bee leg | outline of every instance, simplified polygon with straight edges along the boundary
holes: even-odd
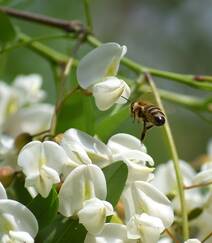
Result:
[[[143,123],[143,129],[141,135],[141,139],[140,137],[141,143],[143,141],[147,130],[147,126],[145,125],[147,125],[145,121]]]
[[[151,125],[147,126],[147,123],[144,121],[143,125],[144,123],[143,128],[143,130],[141,134],[141,141],[143,141],[147,131],[148,130],[154,126],[155,125]]]

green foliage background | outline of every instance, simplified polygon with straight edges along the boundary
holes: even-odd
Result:
[[[94,31],[101,41],[105,42],[112,41],[127,45],[128,49],[127,55],[142,64],[164,70],[195,74],[211,74],[212,31],[209,24],[212,20],[211,10],[212,4],[210,0],[201,1],[197,0],[171,0],[156,1],[150,0],[106,0],[90,0],[94,24]],[[206,152],[207,143],[211,135],[211,125],[193,112],[169,103],[165,103],[176,143],[181,158],[190,161],[194,160],[197,156]],[[19,48],[0,56],[0,79],[11,82],[17,74],[40,73],[44,79],[44,87],[48,94],[48,101],[54,104],[55,96],[54,77],[49,63],[44,59],[26,48]],[[95,126],[94,121],[99,121],[107,116],[108,112],[98,112],[91,97],[80,97],[76,95],[68,101],[62,112],[58,130],[63,132],[65,128],[73,127],[78,128],[93,134],[96,128],[105,139],[109,134],[103,135],[114,125],[113,121],[108,121],[106,126]],[[84,21],[82,0],[11,0],[9,1],[0,1],[1,5],[7,6],[64,19],[76,19]],[[155,128],[150,131],[145,141],[149,152],[158,163],[165,162],[169,157],[163,136],[162,128]],[[12,19],[12,23],[20,28],[23,32],[33,37],[49,35],[62,32],[55,29],[24,21]],[[185,94],[191,94],[201,98],[209,94],[201,91],[166,80],[156,79],[157,86]],[[57,39],[42,42],[64,53],[69,54],[74,44],[71,39]],[[140,135],[141,126],[132,122],[131,118],[127,116],[126,121],[120,124],[114,132],[126,132],[136,136]],[[79,59],[92,48],[84,44],[78,53]],[[134,74],[127,72],[125,68],[121,68],[121,72],[134,79]],[[0,35],[6,35],[5,31],[1,31]]]

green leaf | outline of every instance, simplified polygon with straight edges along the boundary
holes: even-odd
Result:
[[[103,140],[104,140],[108,139],[115,130],[119,127],[121,123],[129,117],[129,108],[130,107],[126,106],[122,108],[116,113],[111,115],[104,118],[96,125],[96,129],[95,130],[97,135]]]
[[[192,209],[188,214],[188,219],[189,221],[194,219],[198,217],[198,215],[199,217],[202,212],[203,212],[203,208],[200,208],[199,207]]]
[[[126,164],[120,161],[118,161],[102,169],[105,176],[107,184],[107,196],[106,200],[108,201],[115,207],[119,200],[122,192],[125,186],[128,174],[128,169]]]
[[[23,174],[22,173],[18,173],[14,179],[12,183],[8,189],[7,187],[7,194],[10,199],[16,200],[23,204],[27,206],[32,200],[32,198],[31,196],[25,187],[25,178]]]
[[[28,206],[28,207],[33,213],[38,221],[39,227],[41,229],[42,229],[51,223],[55,218],[57,214],[59,203],[59,201],[57,193],[55,188],[52,188],[52,189],[48,197],[46,198],[44,198],[39,195],[34,198]]]
[[[15,39],[16,35],[15,29],[14,28],[9,18],[4,13],[0,12],[0,43],[1,45],[5,45],[6,43],[11,41]]]
[[[74,128],[79,129],[92,135],[94,132],[95,119],[94,110],[92,102],[91,97],[85,96],[83,95],[79,92],[78,92],[72,96],[66,101],[61,110],[58,116],[58,120],[56,130],[58,133],[63,132],[70,128]]]
[[[55,221],[47,228],[38,235],[36,239],[36,242],[55,243],[78,243],[84,242],[85,237],[87,232],[83,225],[79,224],[78,220],[70,219],[62,217],[64,216],[58,215]]]

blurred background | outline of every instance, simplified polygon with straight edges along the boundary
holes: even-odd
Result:
[[[113,41],[128,46],[127,56],[135,60],[141,64],[147,66],[169,71],[193,74],[212,74],[212,65],[211,61],[212,51],[212,0],[206,0],[202,1],[196,0],[112,0],[90,0],[92,14],[93,16],[94,32],[99,39],[103,42]],[[208,142],[212,134],[211,124],[196,113],[165,101],[165,105],[173,132],[180,158],[190,162],[194,161],[198,157],[206,152]],[[46,60],[26,48],[19,48],[0,56],[0,79],[10,83],[16,75],[23,74],[38,73],[42,75],[44,80],[44,87],[48,94],[48,102],[55,103],[55,94],[54,79],[51,67]],[[63,19],[71,20],[77,19],[85,22],[82,0],[14,0],[6,1],[0,0],[0,5],[43,14]],[[158,163],[166,162],[169,158],[162,128],[153,128],[147,135],[145,142],[149,152]],[[42,36],[61,32],[55,29],[19,20],[13,18],[12,21],[23,32],[33,37]],[[175,91],[179,93],[193,95],[197,97],[204,97],[210,95],[208,92],[196,90],[169,80],[156,79],[157,86],[168,90]],[[69,54],[74,43],[69,39],[60,39],[44,41],[43,43],[52,47],[64,53]],[[142,125],[134,124],[130,116],[122,125],[117,128],[116,132],[126,132],[139,137]],[[92,48],[87,45],[83,45],[78,54],[79,59]],[[96,117],[100,118],[105,115],[104,112],[96,112]],[[124,69],[123,72],[130,77],[135,78]],[[74,123],[69,125],[79,128],[77,122]],[[76,117],[80,111],[75,111]],[[211,115],[208,119],[212,120]],[[94,105],[92,109],[96,109]]]

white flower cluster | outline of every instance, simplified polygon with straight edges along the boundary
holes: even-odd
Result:
[[[54,109],[52,105],[42,102],[46,95],[44,91],[41,89],[42,83],[42,79],[40,75],[34,74],[24,76],[19,76],[13,81],[12,85],[8,85],[4,82],[0,80],[0,114],[1,112],[0,121],[0,160],[1,166],[5,165],[9,165],[13,167],[16,161],[16,152],[14,144],[15,139],[19,134],[24,133],[28,133],[33,134],[41,132],[48,129],[50,125],[51,119]]]
[[[146,149],[137,138],[127,134],[117,134],[111,137],[107,144],[81,131],[74,129],[70,129],[65,132],[60,144],[52,141],[46,141],[42,142],[36,141],[31,142],[24,146],[19,155],[18,159],[18,163],[26,176],[25,186],[34,198],[38,193],[47,198],[53,184],[60,182],[62,177],[63,182],[59,192],[59,212],[66,217],[77,216],[88,232],[85,242],[96,242],[97,238],[104,238],[106,242],[115,242],[116,239],[122,242],[136,242],[139,238],[144,242],[157,242],[164,229],[172,224],[174,217],[170,201],[150,183],[153,176],[152,172],[153,168],[147,167],[154,164],[153,159],[146,153]],[[111,223],[105,224],[107,216],[114,214],[113,206],[106,200],[107,192],[107,187],[105,177],[101,169],[120,160],[127,164],[129,172],[127,182],[122,196],[127,215],[125,225]]]
[[[6,192],[4,188],[0,182],[0,242],[3,243],[33,243],[34,241],[33,237],[34,238],[38,232],[38,225],[37,221],[35,217],[30,211],[30,210],[20,203],[16,201],[8,199],[7,196]]]
[[[203,239],[211,233],[212,227],[212,186],[209,186],[207,190],[203,190],[199,187],[185,190],[185,196],[187,208],[188,213],[196,209],[200,209],[202,210],[199,215],[190,220],[190,228],[194,236],[199,239]],[[179,195],[178,195],[176,179],[172,161],[169,162],[158,166],[158,167],[155,173],[155,177],[152,182],[159,190],[165,194],[174,195],[174,199],[172,201],[172,206],[177,215],[180,215]],[[189,163],[184,161],[180,161],[180,165],[183,177],[184,185],[187,187],[194,185],[206,185],[210,183],[212,185],[212,139],[208,146],[208,156],[206,160],[202,166],[200,172],[196,174],[196,172]],[[193,239],[185,242],[194,243],[199,243],[200,241]],[[212,238],[210,237],[207,241],[207,243],[212,243]]]
[[[97,138],[79,130],[72,128],[63,133],[60,139],[45,140],[40,141],[36,140],[26,143],[17,156],[17,152],[14,147],[15,138],[22,133],[36,134],[49,128],[54,108],[48,104],[40,103],[46,95],[41,89],[42,81],[40,76],[34,74],[27,76],[19,76],[10,86],[0,81],[0,111],[2,115],[0,119],[0,166],[12,166],[16,169],[16,163],[25,176],[25,186],[33,198],[40,194],[43,198],[47,198],[54,184],[61,186],[58,193],[59,203],[58,212],[64,216],[78,218],[80,223],[86,228],[87,232],[85,243],[135,243],[140,242],[144,243],[171,242],[169,238],[160,238],[161,234],[174,223],[174,210],[177,216],[181,216],[176,180],[172,162],[159,166],[154,175],[154,162],[151,156],[147,154],[146,147],[134,136],[123,133],[114,134],[106,144]],[[93,94],[96,105],[102,111],[109,109],[115,104],[124,104],[130,95],[130,89],[126,83],[117,77],[120,62],[126,51],[126,47],[113,43],[107,43],[93,50],[80,61],[77,71],[77,77],[80,86]],[[23,205],[13,200],[8,199],[4,188],[0,183],[0,243],[33,243],[38,230],[38,224],[34,215]],[[193,236],[201,240],[210,233],[212,226],[211,222],[212,210],[212,194],[211,187],[206,194],[196,188],[185,192],[188,213],[197,208],[202,208],[203,212],[190,222],[190,226],[199,230]],[[115,210],[111,203],[107,201],[107,184],[103,169],[117,162],[122,161],[127,165],[128,174],[125,186],[118,204],[124,207],[124,217],[120,216],[119,210]],[[181,167],[185,186],[196,184],[206,184],[212,182],[212,160],[203,166],[201,171],[197,174],[188,163],[181,161]],[[200,243],[198,239],[189,239],[184,243]],[[168,194],[176,195],[172,201],[167,198]],[[112,216],[111,223],[107,223],[107,216]],[[206,242],[212,243],[211,238]],[[120,219],[118,224],[115,220]]]

